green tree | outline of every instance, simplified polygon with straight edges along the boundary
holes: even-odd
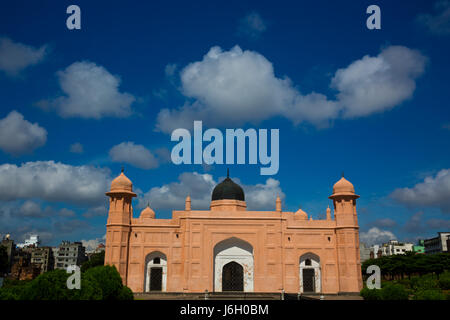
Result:
[[[103,300],[133,300],[133,294],[130,289],[122,284],[122,280],[115,267],[107,266],[99,266],[88,269],[86,273],[81,273],[81,289],[67,289],[67,280],[70,275],[64,270],[53,270],[40,275],[36,279],[27,282],[23,281],[8,281],[6,286],[0,289],[0,300]]]
[[[81,266],[81,271],[84,272],[88,270],[90,268],[98,266],[102,266],[104,265],[105,255],[105,251],[103,251],[101,252],[92,254],[92,255],[88,261],[84,262]]]
[[[425,290],[420,290],[415,293],[414,298],[416,300],[446,300],[446,296],[443,294],[441,290],[435,289],[423,289]]]
[[[380,289],[370,289],[366,287],[362,289],[360,293],[364,300],[381,300],[382,298]]]
[[[25,289],[24,289],[20,298],[22,300],[72,300],[75,294],[74,290],[68,290],[66,282],[69,275],[65,270],[58,269],[48,272],[42,274],[28,284]]]
[[[386,284],[381,290],[381,295],[383,300],[408,300],[409,294],[405,287],[399,284]]]
[[[85,278],[93,283],[95,283],[97,287],[101,288],[104,300],[132,300],[133,296],[131,292],[128,288],[123,286],[121,277],[117,270],[114,266],[99,266],[88,269],[85,274]]]

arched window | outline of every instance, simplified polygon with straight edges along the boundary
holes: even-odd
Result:
[[[311,259],[306,259],[305,262],[305,266],[311,266]]]
[[[157,257],[153,259],[153,263],[156,264],[160,264],[160,257]]]

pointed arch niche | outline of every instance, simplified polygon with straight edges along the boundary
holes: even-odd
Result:
[[[254,288],[254,278],[253,273],[254,268],[253,247],[247,242],[234,237],[218,242],[214,248],[214,292],[223,292],[222,283],[222,279],[224,272],[224,266],[228,265],[232,262],[239,264],[243,270],[243,292],[253,292]],[[227,272],[228,268],[225,268],[225,272]]]
[[[304,254],[300,258],[299,268],[300,288],[300,293],[306,293],[310,292],[321,293],[321,269],[320,260],[319,256],[313,253],[309,252]]]
[[[146,256],[145,263],[144,292],[156,291],[160,291],[165,292],[167,285],[167,260],[166,255],[159,251],[155,251],[150,253]]]

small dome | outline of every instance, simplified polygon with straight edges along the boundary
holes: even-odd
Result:
[[[155,213],[149,206],[149,205],[144,209],[142,210],[140,214],[140,218],[155,218]]]
[[[340,194],[355,194],[355,192],[353,184],[351,183],[343,177],[340,180],[334,184],[333,189],[333,195]]]
[[[243,189],[229,178],[229,174],[227,172],[227,178],[225,179],[215,187],[212,193],[212,201],[216,200],[231,199],[243,201],[245,201],[245,197]]]
[[[125,191],[132,192],[132,184],[131,180],[126,177],[122,171],[120,175],[113,180],[111,184],[111,191]]]
[[[298,209],[294,214],[296,218],[305,219],[306,221],[307,217],[307,213],[301,209]]]

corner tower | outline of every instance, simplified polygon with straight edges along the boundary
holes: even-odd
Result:
[[[105,260],[105,265],[115,265],[122,278],[123,282],[126,286],[127,280],[128,252],[129,252],[129,238],[131,227],[131,219],[133,215],[132,206],[132,198],[137,196],[132,190],[132,182],[124,175],[123,168],[121,174],[112,181],[110,191],[105,194],[110,197],[110,204],[106,228],[107,230],[106,237]]]
[[[336,246],[339,271],[339,292],[359,292],[362,288],[362,280],[359,245],[359,228],[357,219],[356,204],[356,200],[360,196],[355,194],[354,185],[343,177],[333,186],[333,193],[329,198],[333,200],[334,210],[334,214],[336,222]]]

